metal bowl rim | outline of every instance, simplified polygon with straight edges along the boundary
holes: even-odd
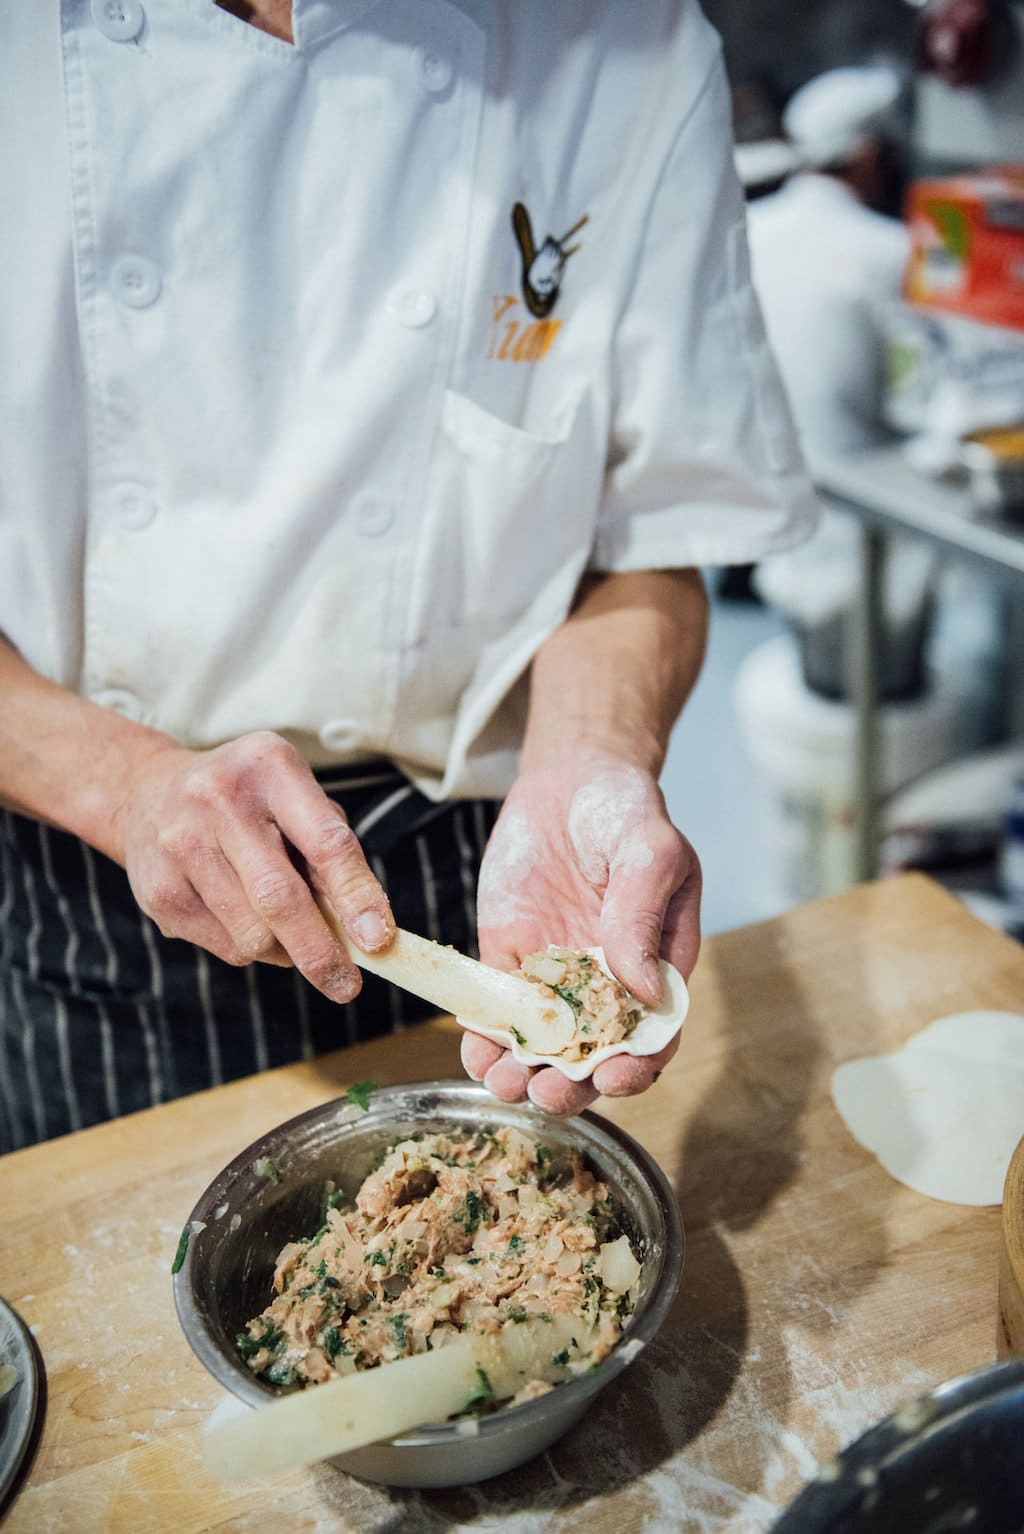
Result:
[[[847,1494],[863,1494],[865,1473],[880,1474],[894,1453],[903,1451],[963,1411],[983,1402],[996,1400],[1024,1391],[1024,1357],[1014,1357],[990,1363],[941,1383],[908,1402],[872,1426],[839,1453],[799,1493],[773,1526],[770,1534],[825,1534],[847,1503]],[[914,1408],[921,1409],[920,1421],[914,1420]]]
[[[615,1142],[633,1161],[654,1194],[665,1224],[665,1241],[659,1280],[610,1354],[590,1373],[560,1383],[555,1390],[536,1399],[475,1420],[475,1428],[470,1434],[459,1421],[430,1424],[383,1443],[396,1448],[466,1442],[497,1436],[516,1428],[528,1413],[532,1420],[558,1414],[583,1398],[591,1398],[628,1366],[660,1329],[678,1290],[685,1254],[685,1237],[677,1202],[665,1174],[649,1152],[626,1130],[588,1109],[567,1122],[584,1121],[595,1136]],[[179,1323],[192,1351],[223,1388],[250,1406],[261,1406],[280,1396],[252,1379],[251,1386],[210,1338],[197,1306],[192,1279],[194,1247],[190,1240],[182,1265],[171,1281]],[[225,1188],[289,1132],[341,1109],[349,1102],[344,1095],[308,1109],[273,1127],[237,1154],[208,1184],[185,1222],[201,1221],[209,1225],[215,1209],[224,1201]],[[467,1080],[443,1080],[395,1084],[373,1090],[371,1111],[410,1094],[440,1094],[453,1091],[483,1105],[496,1102],[484,1086]],[[440,1103],[435,1117],[447,1116]],[[501,1103],[504,1110],[520,1105]]]

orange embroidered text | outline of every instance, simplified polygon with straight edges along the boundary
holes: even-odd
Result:
[[[492,323],[488,359],[518,363],[539,361],[548,352],[561,326],[561,320],[549,319],[524,321],[518,317],[513,317],[517,310],[521,313],[523,306],[519,299],[510,295],[498,295],[492,300]]]

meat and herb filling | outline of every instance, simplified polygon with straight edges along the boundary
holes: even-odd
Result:
[[[340,1208],[340,1195],[329,1193],[324,1225],[309,1239],[287,1243],[278,1258],[272,1283],[277,1297],[237,1336],[238,1349],[252,1371],[279,1385],[318,1383],[439,1347],[463,1332],[493,1333],[528,1320],[544,1322],[565,1314],[579,1319],[588,1347],[571,1361],[573,1372],[581,1372],[603,1359],[618,1340],[641,1269],[620,1229],[609,1189],[588,1170],[577,1153],[560,1165],[546,1148],[513,1127],[458,1135],[418,1134],[396,1143],[358,1190],[354,1207]],[[514,1399],[529,1399],[553,1387],[531,1379]]]
[[[522,960],[520,971],[524,977],[536,983],[568,1004],[575,1018],[575,1031],[567,1046],[559,1054],[567,1060],[584,1060],[598,1048],[621,1042],[631,1035],[644,1014],[642,1006],[617,979],[607,975],[592,954],[553,947],[528,955]]]

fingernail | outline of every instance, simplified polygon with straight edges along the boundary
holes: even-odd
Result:
[[[659,1004],[663,998],[663,983],[660,969],[658,964],[652,957],[644,960],[642,970],[643,978],[655,1000],[655,1004]]]
[[[361,987],[360,977],[358,971],[336,969],[322,985],[324,991],[335,1003],[346,1004],[354,1000]]]
[[[389,939],[390,935],[387,925],[379,913],[373,910],[366,910],[352,921],[352,932],[358,944],[366,950],[372,951],[385,946]]]

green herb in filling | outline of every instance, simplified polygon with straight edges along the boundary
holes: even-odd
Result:
[[[236,1340],[237,1349],[244,1360],[248,1360],[264,1349],[273,1354],[284,1344],[284,1333],[274,1322],[266,1321],[263,1332],[254,1336],[248,1331],[237,1333]]]
[[[189,1227],[185,1227],[181,1234],[171,1268],[172,1276],[179,1272],[184,1262],[188,1247],[191,1233]]]
[[[471,1189],[467,1193],[463,1202],[458,1209],[453,1213],[452,1218],[455,1223],[463,1224],[468,1234],[475,1231],[481,1223],[485,1223],[490,1217],[490,1212],[485,1200],[476,1191]]]
[[[552,985],[551,990],[569,1005],[573,1012],[575,1017],[579,1017],[582,1010],[582,1001],[576,992],[559,985]]]
[[[487,1373],[478,1365],[476,1370],[478,1385],[476,1390],[467,1403],[466,1410],[491,1404],[495,1401],[495,1394]]]
[[[359,1107],[368,1112],[370,1094],[377,1089],[378,1085],[372,1078],[358,1082],[349,1087],[346,1093],[347,1101]]]
[[[333,1325],[324,1330],[323,1336],[323,1346],[328,1359],[333,1362],[337,1356],[350,1354],[350,1347],[347,1339],[343,1337],[338,1327]]]
[[[294,1384],[296,1379],[295,1369],[282,1360],[275,1360],[264,1370],[264,1377],[272,1384],[283,1386]]]

